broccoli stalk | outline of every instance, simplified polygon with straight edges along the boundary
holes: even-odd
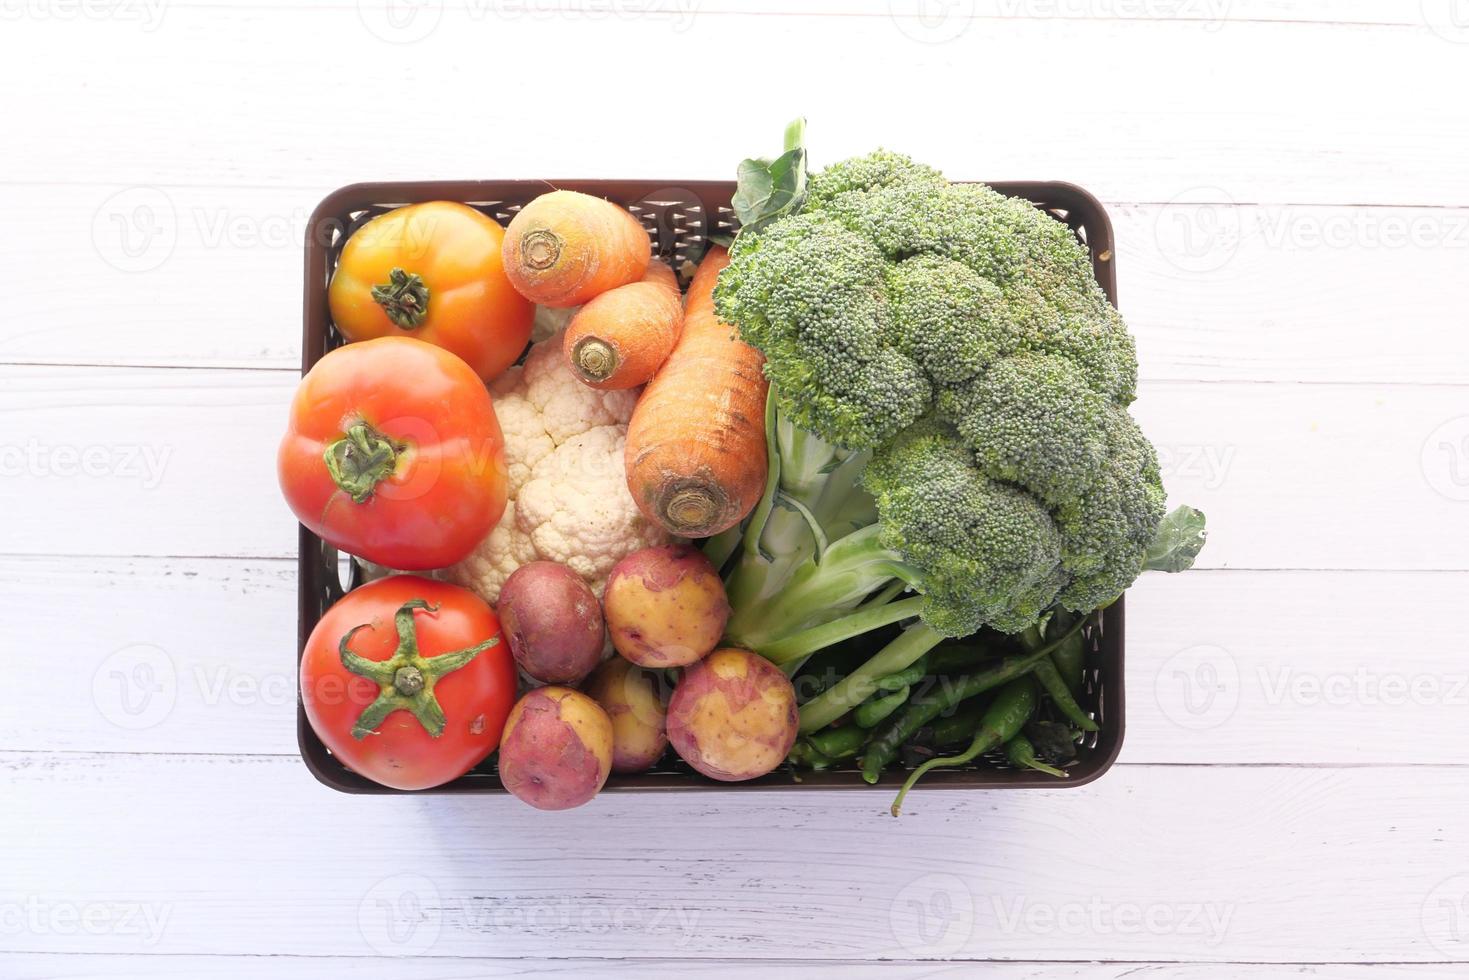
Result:
[[[726,591],[733,610],[725,635],[730,643],[755,650],[793,674],[809,655],[836,643],[921,614],[923,597],[898,598],[904,591],[921,583],[921,576],[896,549],[885,546],[873,497],[859,484],[869,455],[840,449],[793,425],[779,410],[773,392],[767,407],[766,430],[770,465],[766,491],[738,540],[737,554],[726,577]],[[922,623],[910,627],[857,671],[863,677],[880,677],[907,667],[944,638]],[[803,731],[815,730],[835,718],[861,681],[858,677],[812,707],[809,726],[803,713]],[[716,559],[730,548],[728,539],[714,539],[706,547]]]
[[[873,501],[858,485],[869,454],[841,450],[797,427],[778,408],[773,391],[767,402],[766,431],[769,465],[766,489],[740,539],[734,564],[726,577],[726,589],[733,611],[726,633],[731,642],[761,651],[774,641],[841,616],[904,573],[899,556],[878,546]]]

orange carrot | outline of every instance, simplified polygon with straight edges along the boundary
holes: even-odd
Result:
[[[683,317],[681,298],[675,274],[666,263],[653,259],[641,281],[612,289],[592,299],[573,317],[564,335],[564,351],[571,368],[586,385],[599,390],[622,390],[647,383],[668,356],[677,341]]]
[[[626,210],[608,201],[576,192],[558,190],[539,196],[521,209],[507,228],[503,244],[503,265],[512,284],[523,296],[538,304],[561,308],[579,305],[610,289],[640,280],[650,260],[650,238],[640,222]]]
[[[763,355],[734,336],[736,330],[716,317],[711,296],[719,273],[729,262],[724,248],[711,248],[701,263],[685,298],[683,329],[673,351],[642,394],[628,426],[625,461],[629,490],[643,513],[675,534],[690,537],[711,536],[734,525],[753,509],[763,492],[767,469],[764,416],[768,383],[763,374]]]

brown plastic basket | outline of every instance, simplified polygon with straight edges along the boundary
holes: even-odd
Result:
[[[328,314],[327,287],[344,240],[365,221],[396,206],[433,200],[466,202],[505,225],[526,202],[553,186],[604,197],[627,207],[646,225],[658,253],[676,266],[703,253],[706,237],[737,230],[730,206],[734,183],[721,181],[568,180],[564,181],[472,181],[359,183],[327,195],[311,216],[306,238],[302,372],[308,371],[325,352],[343,343]],[[922,783],[927,789],[1078,787],[1099,777],[1117,759],[1124,733],[1123,639],[1125,610],[1120,599],[1104,612],[1100,626],[1087,628],[1085,687],[1078,699],[1100,726],[1085,738],[1065,780],[1010,767],[997,752],[966,768],[934,770]],[[1012,182],[992,184],[999,192],[1027,199],[1066,223],[1090,250],[1096,277],[1111,301],[1117,303],[1112,227],[1102,205],[1081,187],[1061,182]],[[604,792],[777,789],[790,790],[872,789],[853,767],[796,776],[784,769],[744,783],[718,783],[693,772],[670,751],[654,770],[636,775],[611,777]],[[311,632],[328,606],[361,581],[361,568],[305,529],[299,528],[298,659]],[[330,788],[349,793],[397,793],[350,771],[328,751],[309,726],[298,695],[297,732],[301,756],[315,777]],[[453,782],[423,793],[505,793],[491,760]],[[904,772],[889,770],[880,785],[900,783]]]

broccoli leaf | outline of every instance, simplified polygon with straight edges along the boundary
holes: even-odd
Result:
[[[1144,563],[1144,569],[1168,572],[1179,572],[1189,569],[1205,544],[1207,533],[1204,514],[1196,509],[1188,506],[1179,506],[1164,518],[1146,552]]]
[[[798,119],[787,126],[785,152],[775,159],[746,159],[740,163],[737,173],[737,189],[730,203],[743,229],[753,231],[772,220],[798,210],[806,197],[806,151],[804,145],[804,119]]]

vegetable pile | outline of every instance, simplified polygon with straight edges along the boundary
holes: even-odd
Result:
[[[711,244],[684,291],[633,215],[602,198],[556,190],[525,205],[505,229],[466,205],[436,201],[380,214],[348,239],[329,291],[334,322],[349,344],[324,356],[301,383],[278,460],[282,489],[300,521],[330,544],[391,573],[346,595],[316,626],[301,664],[302,704],[319,737],[347,767],[394,788],[422,789],[455,779],[495,754],[500,779],[514,795],[543,810],[582,805],[614,774],[647,771],[672,751],[698,773],[723,782],[822,769],[855,770],[872,783],[899,764],[910,770],[891,811],[925,772],[990,756],[1014,768],[1062,779],[1097,721],[1087,712],[1088,654],[1098,615],[1145,570],[1186,570],[1205,542],[1203,514],[1184,506],[1167,515],[1156,453],[1128,412],[1138,379],[1135,343],[1093,276],[1090,256],[1068,227],[1035,206],[882,150],[808,174],[799,122],[780,157],[743,161],[733,205],[742,228],[731,242]],[[566,324],[525,351],[533,322]]]

